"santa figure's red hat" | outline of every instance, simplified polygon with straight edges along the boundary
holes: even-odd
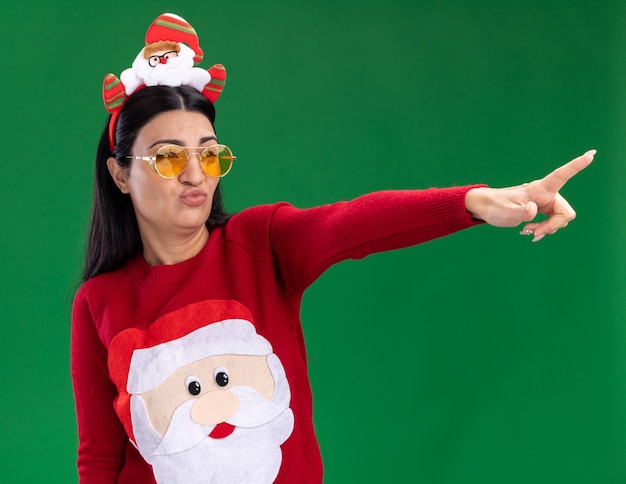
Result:
[[[197,64],[201,62],[203,58],[203,52],[199,45],[198,37],[194,28],[185,20],[180,16],[170,13],[164,13],[155,19],[149,28],[146,34],[145,41],[146,45],[156,42],[163,41],[169,41],[178,43],[183,42],[195,52],[194,62]]]

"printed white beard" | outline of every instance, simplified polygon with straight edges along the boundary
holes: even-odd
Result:
[[[229,390],[237,395],[240,401],[239,411],[227,422],[236,427],[231,435],[220,439],[207,437],[216,426],[199,425],[192,420],[190,415],[194,400],[187,401],[175,411],[165,436],[161,437],[152,427],[148,419],[143,399],[135,394],[131,400],[134,433],[140,453],[152,466],[158,482],[187,484],[213,482],[231,482],[257,484],[273,482],[280,468],[282,457],[280,446],[291,434],[294,422],[293,413],[288,407],[290,396],[288,385],[281,385],[287,389],[276,393],[270,402],[249,388],[241,387]]]
[[[282,461],[282,453],[280,445],[291,433],[294,421],[291,409],[287,409],[271,422],[255,428],[236,428],[232,434],[223,439],[214,439],[207,437],[198,445],[186,451],[174,454],[153,456],[151,460],[155,477],[158,483],[179,484],[229,483],[246,484],[271,484],[278,474]]]

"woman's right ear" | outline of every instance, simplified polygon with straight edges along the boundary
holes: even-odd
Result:
[[[127,168],[123,167],[119,165],[114,157],[109,157],[107,160],[107,166],[110,173],[115,183],[122,193],[128,194],[129,192],[127,184]]]

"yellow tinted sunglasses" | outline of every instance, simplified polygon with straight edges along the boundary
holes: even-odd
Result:
[[[177,145],[169,144],[159,147],[155,154],[151,156],[127,156],[127,158],[146,161],[154,172],[158,175],[164,178],[173,178],[181,174],[184,170],[191,156],[197,155],[201,168],[206,175],[214,177],[223,177],[230,171],[233,162],[236,158],[229,147],[219,144],[203,147],[182,147]]]

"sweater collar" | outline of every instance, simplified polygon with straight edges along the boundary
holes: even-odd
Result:
[[[182,280],[188,277],[202,261],[206,259],[222,237],[222,231],[220,226],[211,230],[207,242],[198,254],[186,260],[176,264],[151,266],[146,262],[142,254],[140,254],[131,260],[126,267],[128,274],[133,278],[147,284],[165,284]]]

